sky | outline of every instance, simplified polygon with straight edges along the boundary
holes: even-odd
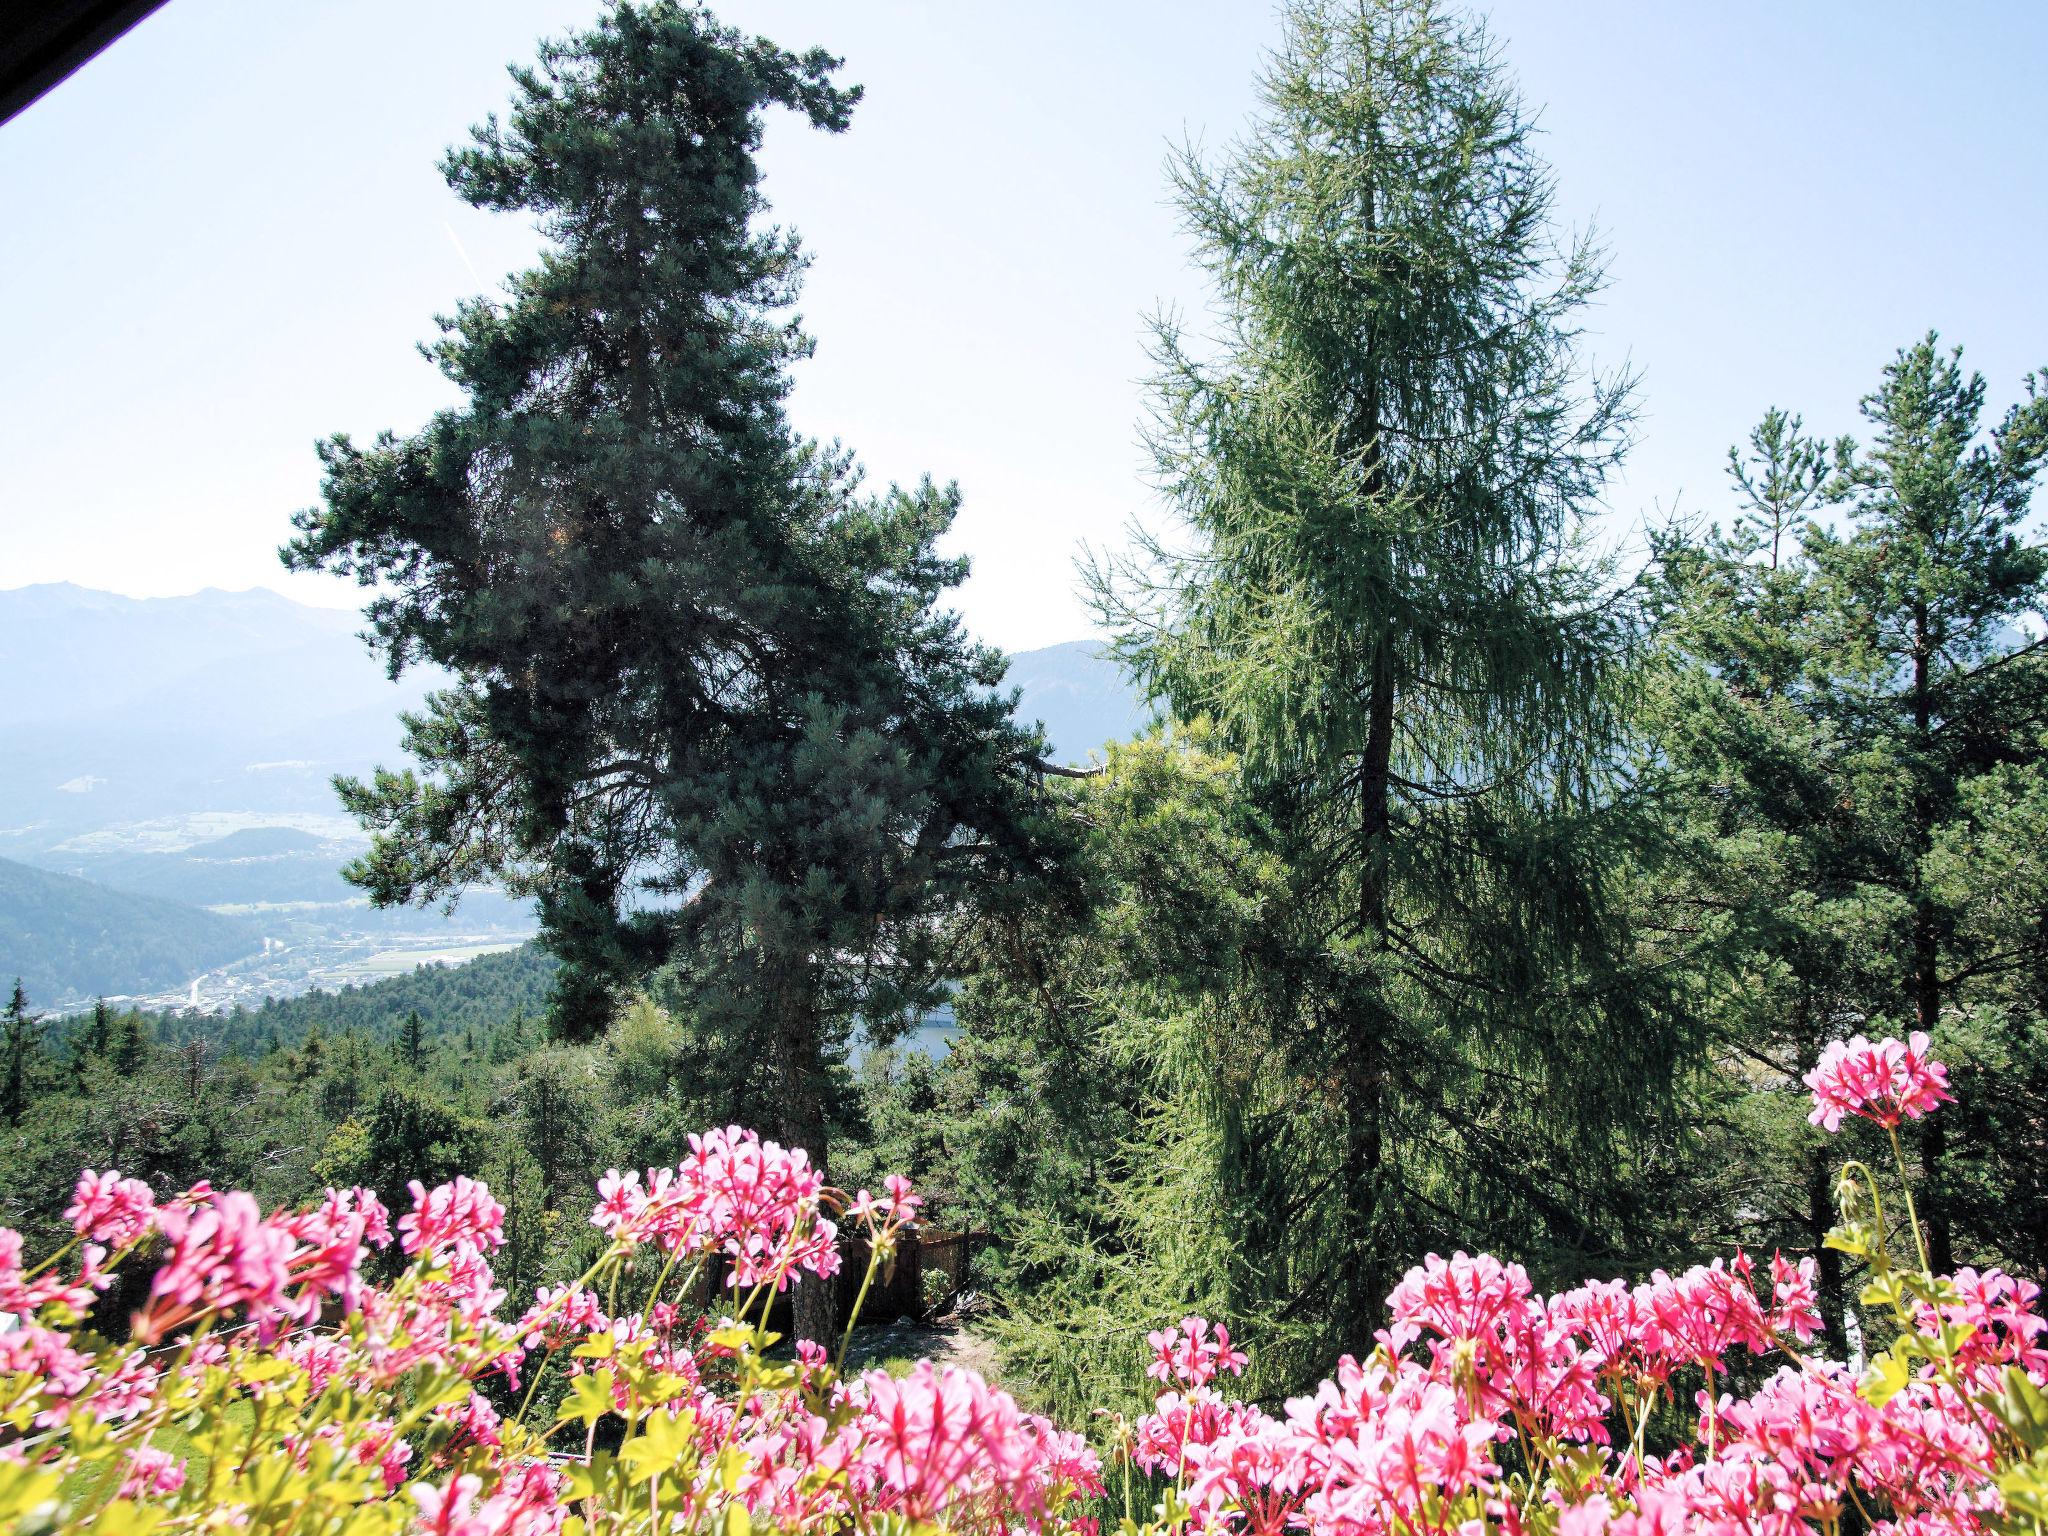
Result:
[[[360,601],[353,585],[276,564],[292,512],[318,499],[316,439],[414,428],[455,393],[415,348],[462,296],[494,286],[537,250],[530,228],[459,204],[434,170],[440,151],[507,98],[504,65],[596,13],[593,0],[175,0],[0,132],[0,588],[60,579],[143,597],[260,585],[337,608]],[[1147,313],[1204,298],[1164,188],[1164,156],[1183,137],[1222,148],[1254,111],[1253,75],[1278,26],[1265,0],[1036,0],[1032,5],[886,0],[724,0],[721,16],[791,47],[828,46],[868,94],[842,137],[770,122],[765,191],[815,256],[801,311],[819,344],[791,400],[798,428],[854,447],[874,480],[958,479],[965,499],[952,544],[975,562],[958,604],[978,635],[1014,651],[1091,633],[1073,562],[1083,544],[1114,550],[1133,518],[1159,519],[1139,447]],[[1856,405],[1894,351],[1931,327],[1963,346],[2001,408],[2048,358],[2048,288],[2037,275],[2048,227],[2048,158],[2038,150],[2038,61],[2048,54],[2048,7],[2026,0],[1693,0],[1498,0],[1485,11],[1540,122],[1566,222],[1598,225],[1611,252],[1611,287],[1589,319],[1589,351],[1641,374],[1639,441],[1599,514],[1599,533],[1627,557],[1647,517],[1726,514],[1724,451],[1773,403],[1829,435],[1856,428]]]

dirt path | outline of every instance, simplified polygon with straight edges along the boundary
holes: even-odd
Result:
[[[878,1366],[900,1374],[921,1358],[928,1358],[938,1365],[952,1364],[973,1370],[995,1383],[996,1354],[991,1342],[960,1324],[916,1324],[901,1322],[889,1325],[856,1330],[848,1355],[848,1372],[863,1371]]]

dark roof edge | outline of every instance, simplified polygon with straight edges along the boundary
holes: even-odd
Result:
[[[165,0],[0,0],[0,123],[6,122],[61,82],[163,4]]]

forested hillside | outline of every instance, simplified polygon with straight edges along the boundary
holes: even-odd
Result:
[[[20,979],[33,996],[45,998],[95,993],[125,995],[177,986],[196,973],[261,950],[264,938],[256,926],[179,903],[124,892],[0,858],[0,973]]]
[[[690,1133],[728,1117],[731,1102],[706,1049],[652,998],[636,1002],[593,1044],[551,1041],[544,1017],[556,962],[530,945],[455,966],[428,966],[366,986],[212,1016],[100,1007],[63,1018],[44,1017],[19,993],[0,1020],[0,1222],[47,1240],[59,1232],[77,1168],[115,1167],[154,1184],[183,1185],[208,1176],[255,1191],[266,1205],[295,1203],[328,1184],[364,1183],[401,1208],[410,1178],[484,1176],[508,1204],[506,1280],[529,1287],[589,1260],[588,1191],[606,1166],[682,1156]],[[835,1067],[825,1095],[848,1179],[874,1183],[940,1137],[934,1063],[922,1053],[870,1050],[858,1075]],[[928,1183],[936,1219],[964,1219],[969,1211],[936,1175]]]
[[[158,1037],[169,1041],[204,1040],[215,1049],[247,1053],[300,1043],[310,1034],[340,1035],[352,1033],[383,1043],[395,1035],[409,1016],[419,1016],[433,1039],[463,1035],[487,1038],[503,1025],[519,1035],[518,1019],[539,1020],[545,1013],[555,963],[530,943],[456,965],[429,964],[375,982],[331,992],[316,991],[253,1008],[237,1008],[218,1015],[160,1015],[154,1023]]]

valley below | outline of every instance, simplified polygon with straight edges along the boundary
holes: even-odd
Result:
[[[124,1005],[214,1014],[310,992],[364,984],[423,964],[459,962],[519,945],[536,932],[531,907],[486,888],[466,892],[454,910],[374,910],[340,871],[369,845],[361,829],[339,809],[332,780],[403,761],[401,717],[448,680],[429,668],[390,681],[360,641],[355,613],[305,606],[263,589],[143,600],[58,583],[0,592],[0,669],[10,680],[13,732],[0,746],[0,985],[20,977],[36,1009],[73,1013],[99,996]],[[1086,641],[1017,654],[1007,683],[1020,692],[1019,716],[1043,723],[1052,755],[1070,763],[1140,727],[1144,714],[1114,666]]]

